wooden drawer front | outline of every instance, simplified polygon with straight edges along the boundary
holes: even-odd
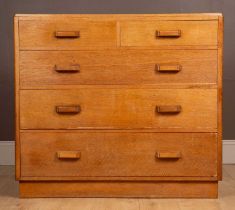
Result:
[[[63,132],[55,133],[54,132],[33,132],[21,133],[21,173],[22,177],[59,177],[70,176],[93,177],[100,176],[104,177],[113,176],[141,176],[145,177],[150,176],[180,176],[184,177],[199,176],[216,176],[217,160],[216,154],[217,148],[217,139],[216,134],[203,133],[125,133],[117,132],[113,133],[105,132],[77,132],[69,133]],[[80,155],[78,158],[70,155],[75,153]]]
[[[20,52],[20,69],[21,87],[30,87],[44,85],[55,85],[98,84],[148,84],[171,83],[217,83],[217,77],[217,50],[157,50],[116,50],[104,51],[100,51],[77,51],[73,52],[63,51],[58,52],[54,51],[24,51]]]
[[[189,131],[193,130],[202,131],[216,131],[217,127],[217,90],[213,89],[126,89],[104,88],[99,87],[95,88],[88,88],[72,90],[22,90],[20,93],[20,125],[21,129],[81,129],[90,128],[115,129],[122,128],[126,129],[139,128],[152,129],[150,128],[163,129],[184,130]],[[57,110],[58,107],[65,112],[58,113]],[[75,113],[72,111],[78,111]]]
[[[217,33],[218,21],[137,21],[123,22],[121,25],[121,46],[153,46],[157,47],[162,46],[168,47],[181,46],[196,46],[207,45],[205,46],[213,45],[217,45]]]
[[[49,49],[60,50],[67,50],[82,49],[115,47],[117,43],[116,24],[114,21],[101,22],[95,21],[86,21],[78,19],[71,19],[73,18],[62,21],[42,21],[24,20],[19,22],[20,49],[24,50],[28,50],[32,49],[37,50],[45,50]]]

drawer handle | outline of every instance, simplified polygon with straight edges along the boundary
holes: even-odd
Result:
[[[175,105],[173,106],[158,106],[156,107],[156,111],[159,113],[164,113],[162,114],[166,113],[170,113],[174,114],[175,112],[175,114],[180,113],[182,109],[180,105]]]
[[[80,32],[78,31],[56,31],[55,33],[55,37],[58,38],[79,38],[80,36]]]
[[[156,33],[156,37],[165,38],[177,38],[181,36],[181,30],[157,30]]]
[[[178,64],[176,65],[172,65],[168,64],[170,65],[164,64],[156,64],[156,69],[158,72],[165,73],[176,73],[180,71],[181,71],[182,67],[182,66]]]
[[[77,114],[81,112],[81,108],[80,105],[77,105],[73,106],[56,106],[56,112],[59,114]]]
[[[75,159],[80,159],[81,155],[81,152],[79,151],[58,151],[57,154],[57,158],[60,159],[72,159],[77,160]]]
[[[54,68],[56,72],[61,73],[75,73],[80,72],[80,66],[78,65],[55,65]]]
[[[180,159],[181,157],[181,153],[179,152],[157,152],[156,154],[156,158],[161,159]]]

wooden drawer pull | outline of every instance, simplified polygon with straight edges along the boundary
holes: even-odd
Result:
[[[181,36],[181,30],[157,30],[156,33],[156,37],[161,37],[165,38],[163,37],[169,38],[167,37],[172,38],[176,38]]]
[[[177,159],[181,158],[181,153],[179,152],[157,152],[156,154],[156,158],[161,159]]]
[[[59,114],[77,114],[81,112],[81,108],[80,105],[77,105],[73,106],[56,106],[56,112]]]
[[[165,73],[175,73],[179,72],[182,68],[181,65],[177,64],[178,65],[172,65],[168,64],[170,65],[162,64],[156,64],[156,69],[158,72]]]
[[[57,158],[60,159],[80,159],[81,155],[81,152],[79,151],[58,151],[57,154]]]
[[[173,106],[158,106],[156,107],[156,111],[159,113],[177,113],[181,112],[181,108],[182,109],[180,105],[177,105]]]
[[[80,32],[78,31],[56,31],[55,33],[55,37],[58,38],[79,38],[80,36]]]
[[[55,65],[54,69],[55,69],[56,72],[61,73],[76,73],[80,71],[80,66],[78,65],[66,65],[68,66],[64,65]]]

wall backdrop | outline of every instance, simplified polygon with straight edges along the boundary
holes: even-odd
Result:
[[[82,13],[121,13],[175,13],[208,12],[223,12],[225,20],[224,55],[224,79],[223,84],[224,90],[223,113],[223,139],[235,139],[235,1],[231,0],[146,0],[65,0],[42,0],[38,1],[34,0],[0,0],[0,120],[0,141],[7,141],[14,140],[14,75],[13,30],[13,20],[14,14],[19,13]]]

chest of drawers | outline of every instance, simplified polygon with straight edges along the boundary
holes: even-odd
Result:
[[[19,182],[20,197],[205,197],[212,198],[217,197],[218,183],[221,179],[222,97],[222,58],[223,36],[223,19],[221,14],[174,14],[170,15],[15,15],[15,97],[16,129],[16,178]]]

